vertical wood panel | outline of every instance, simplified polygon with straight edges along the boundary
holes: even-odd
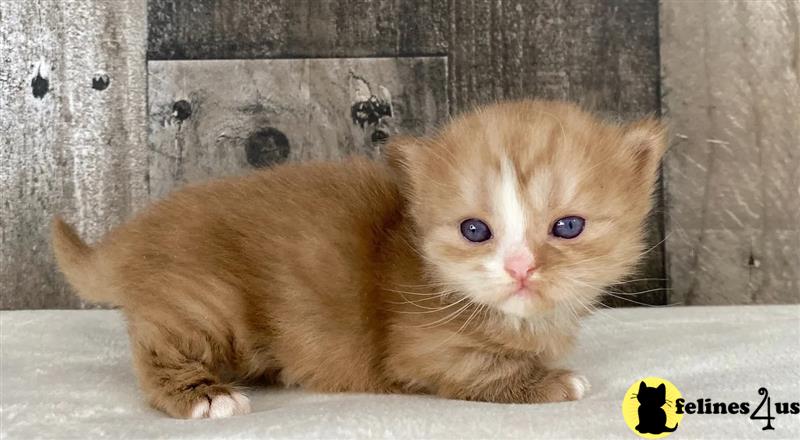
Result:
[[[800,303],[800,53],[800,5],[794,1],[744,2],[714,0],[699,2],[666,1],[662,3],[661,45],[664,88],[663,105],[673,123],[672,145],[665,164],[667,189],[669,270],[673,278],[673,299],[692,304]]]
[[[577,101],[594,110],[627,118],[659,111],[658,1],[601,1],[520,0],[499,2],[488,0],[452,0],[451,5],[450,65],[451,103],[454,110],[460,111],[479,103],[506,98],[537,97]]]
[[[490,0],[451,0],[449,71],[451,109],[457,113],[478,104],[496,100],[531,97],[572,100],[610,117],[634,118],[659,112],[658,2],[654,0],[629,2],[620,0],[602,1],[521,0],[500,2]],[[663,245],[663,221],[660,196],[648,230],[651,250],[647,253],[643,267],[635,276],[644,280],[620,285],[618,290],[628,292],[645,292],[629,298],[641,303],[662,304],[666,302]],[[636,305],[623,299],[608,298],[607,303],[617,306]]]
[[[145,65],[146,9],[145,0],[68,2],[52,0],[11,1],[0,2],[2,49],[2,69],[0,75],[0,134],[0,193],[2,201],[0,216],[0,309],[82,307],[55,269],[48,243],[50,217],[62,212],[88,239],[96,238],[110,226],[126,217],[146,199],[144,180],[145,156]]]

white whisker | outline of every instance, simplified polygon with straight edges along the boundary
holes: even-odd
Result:
[[[410,314],[425,314],[436,313],[450,308],[469,299],[465,296],[460,299],[456,301],[439,308],[430,308],[429,310],[421,311],[414,311],[394,310],[393,313]],[[469,305],[469,301],[467,301],[467,305]]]
[[[569,281],[583,286],[613,297],[639,305],[649,307],[655,307],[655,308],[671,306],[679,304],[679,303],[670,304],[666,305],[657,305],[649,304],[638,301],[633,300],[616,294],[607,290],[591,284],[569,277],[564,277]],[[639,292],[640,294],[650,292],[648,291],[642,291],[644,292]],[[663,289],[650,289],[653,291],[661,290]]]
[[[429,329],[439,327],[445,325],[450,322],[454,319],[458,317],[463,311],[469,308],[472,304],[469,300],[466,304],[456,311],[445,317],[431,323],[426,324],[416,327],[421,328]]]
[[[393,289],[387,288],[383,288],[385,291],[403,294],[422,296],[431,297],[441,297],[458,292],[455,289],[451,290],[446,290],[430,293],[419,292],[415,292]]]

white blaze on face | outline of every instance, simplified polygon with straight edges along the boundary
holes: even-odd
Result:
[[[492,190],[492,198],[494,203],[495,221],[499,223],[494,227],[498,241],[497,252],[486,265],[487,269],[491,271],[493,276],[499,278],[508,278],[505,269],[505,261],[507,257],[526,248],[525,238],[526,224],[525,212],[520,198],[517,174],[510,160],[504,158],[501,163],[501,171],[495,182],[495,186]]]
[[[501,164],[500,186],[496,203],[496,208],[501,218],[503,226],[503,236],[501,239],[502,247],[511,248],[521,246],[525,246],[525,235],[526,223],[524,210],[519,195],[518,177],[512,163],[505,157]]]
[[[520,197],[521,193],[517,174],[512,163],[507,157],[501,163],[501,170],[494,198],[495,203],[494,210],[501,224],[498,249],[488,266],[495,276],[507,280],[509,284],[507,293],[512,295],[505,298],[499,306],[500,310],[512,316],[521,317],[527,317],[529,313],[530,301],[526,298],[511,294],[514,282],[505,269],[506,260],[516,254],[530,252],[526,240],[526,234],[527,224],[524,206]]]

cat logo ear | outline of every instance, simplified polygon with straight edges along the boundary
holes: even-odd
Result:
[[[657,388],[657,390],[660,392],[664,392],[665,394],[666,388],[666,387],[664,383],[661,383]]]
[[[645,389],[646,391],[647,386],[645,382],[641,380],[639,388],[639,393],[642,393]]]

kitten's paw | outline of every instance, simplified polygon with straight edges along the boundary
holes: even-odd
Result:
[[[588,393],[591,388],[590,384],[585,376],[576,374],[574,373],[570,373],[565,380],[568,382],[568,386],[569,390],[568,395],[572,397],[567,400],[580,400]]]
[[[242,415],[250,413],[251,410],[249,400],[244,394],[232,390],[231,394],[223,393],[206,397],[197,401],[192,408],[190,414],[190,418],[194,419],[211,418],[226,418],[235,415]]]
[[[587,379],[583,376],[567,370],[557,370],[552,372],[542,380],[540,391],[540,399],[544,402],[556,402],[580,400],[587,394],[590,389],[590,385]]]

